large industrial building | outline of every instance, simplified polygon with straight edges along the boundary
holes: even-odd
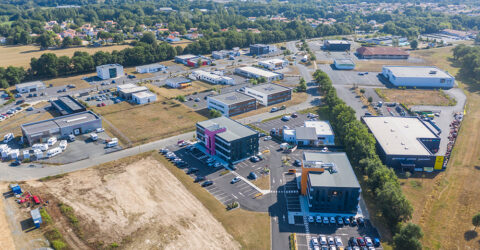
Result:
[[[310,214],[354,216],[357,212],[360,198],[361,188],[345,152],[304,152],[304,158],[302,163],[301,186],[301,194],[306,196],[308,203]]]
[[[193,78],[207,82],[213,84],[233,85],[235,84],[235,82],[233,78],[217,74],[216,74],[202,70],[196,70],[191,73]]]
[[[292,91],[291,89],[277,84],[269,83],[267,84],[263,84],[245,88],[245,94],[253,97],[257,99],[259,104],[267,106],[287,101],[291,99]]]
[[[448,89],[453,87],[455,82],[455,78],[448,73],[437,68],[438,67],[426,66],[384,66],[382,70],[383,76],[389,80],[394,86],[399,87],[433,88],[437,88]]]
[[[196,135],[199,142],[197,143],[198,147],[209,155],[217,157],[230,164],[234,164],[250,157],[258,153],[259,143],[259,137],[257,132],[227,117],[222,116],[220,117],[196,123]]]
[[[239,92],[234,91],[229,93],[213,96],[207,97],[207,107],[210,109],[214,109],[220,111],[224,116],[228,117],[233,116],[250,111],[256,109],[256,99],[252,97]]]
[[[29,82],[17,84],[15,85],[17,93],[27,93],[37,91],[45,90],[46,88],[45,84],[41,81],[31,81],[33,82]]]
[[[395,47],[361,47],[357,49],[357,56],[361,59],[408,59],[409,57],[409,53],[402,49]]]
[[[58,97],[58,99],[51,102],[51,107],[55,110],[56,110],[62,115],[67,115],[81,112],[86,111],[86,107],[71,96],[69,95],[65,95],[67,96],[62,96]]]
[[[21,128],[23,136],[23,140],[30,145],[37,143],[45,143],[50,137],[65,138],[70,135],[76,135],[88,133],[102,127],[102,121],[100,117],[91,111],[86,111],[78,113],[72,114],[41,121],[21,125]]]
[[[365,116],[362,119],[376,139],[378,151],[381,158],[387,166],[398,169],[412,171],[425,171],[442,170],[444,157],[433,155],[438,152],[441,140],[434,131],[430,127],[417,117],[397,117]]]
[[[98,66],[96,67],[97,75],[100,79],[105,80],[113,78],[116,78],[124,75],[124,70],[122,65],[116,64],[106,64],[108,65],[104,65]]]
[[[162,71],[166,71],[167,67],[163,65],[158,63],[153,63],[155,64],[151,64],[139,66],[136,67],[136,72],[141,73],[152,73]]]
[[[335,51],[350,51],[351,45],[352,44],[348,41],[342,40],[325,40],[324,43],[323,48],[324,50]]]
[[[283,74],[269,71],[254,67],[246,66],[248,67],[243,67],[237,68],[235,69],[235,73],[242,76],[249,78],[259,78],[263,77],[264,78],[269,82],[283,79]]]

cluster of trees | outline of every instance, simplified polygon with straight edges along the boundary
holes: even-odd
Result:
[[[476,82],[480,79],[480,47],[476,46],[467,46],[462,44],[453,48],[453,59],[460,67],[459,75],[467,79],[472,80]]]
[[[26,70],[22,67],[14,67],[12,66],[5,68],[0,67],[0,83],[1,87],[6,87],[14,85],[26,80],[51,77],[64,76],[74,74],[88,73],[94,71],[96,66],[105,64],[118,63],[124,66],[133,66],[151,63],[173,59],[177,54],[177,50],[165,42],[159,43],[155,41],[151,44],[137,42],[134,47],[124,49],[119,51],[115,50],[110,53],[108,52],[99,51],[92,55],[86,52],[76,51],[72,57],[64,56],[57,57],[55,53],[44,53],[38,58],[32,58],[30,64],[30,69]]]
[[[391,228],[392,231],[398,231],[398,225],[402,222],[408,221],[411,217],[413,209],[410,203],[403,194],[397,177],[394,171],[383,164],[376,152],[376,143],[374,137],[368,131],[367,127],[360,121],[356,119],[355,111],[342,100],[338,97],[330,79],[326,73],[318,69],[314,74],[315,81],[319,83],[320,89],[324,95],[324,103],[327,105],[330,112],[330,121],[341,143],[345,146],[345,150],[352,164],[355,168],[357,174],[369,176],[366,182],[368,187],[372,192],[383,217]],[[418,249],[416,248],[404,248],[407,249]]]

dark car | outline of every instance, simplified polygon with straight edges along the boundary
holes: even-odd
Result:
[[[182,161],[178,162],[176,162],[176,165],[179,167],[183,167],[188,165],[186,162]]]
[[[361,237],[357,237],[356,239],[359,246],[366,246],[365,240]]]
[[[381,245],[379,238],[374,238],[373,241],[374,246],[376,247],[380,247],[380,243]]]
[[[350,222],[351,226],[357,226],[357,222],[355,218],[354,217],[350,217]]]
[[[295,166],[301,166],[301,161],[297,159],[296,159],[293,164]]]
[[[254,172],[250,172],[248,176],[249,179],[256,180],[258,178],[256,174]]]
[[[209,181],[211,180],[203,182],[201,186],[203,187],[207,187],[211,185],[213,185],[213,181]]]
[[[199,171],[199,169],[195,168],[192,168],[188,169],[186,173],[189,174],[191,174]]]
[[[203,176],[197,176],[194,181],[195,182],[197,183],[198,182],[205,180],[205,177]]]
[[[349,240],[349,245],[353,247],[354,246],[358,246],[358,243],[354,237],[351,237]]]
[[[21,165],[21,161],[17,160],[16,160],[12,162],[11,165],[12,166],[17,166]]]
[[[357,222],[359,226],[363,226],[364,225],[364,221],[363,217],[358,217],[357,220]]]
[[[299,116],[295,113],[292,113],[291,116],[292,118],[296,118]]]

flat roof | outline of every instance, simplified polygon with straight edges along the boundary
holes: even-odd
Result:
[[[155,68],[162,68],[166,66],[163,65],[158,63],[154,63],[152,64],[137,66],[136,68],[142,69]]]
[[[221,102],[228,105],[234,104],[251,100],[256,100],[255,98],[245,94],[234,91],[234,92],[227,93],[214,96],[209,96],[208,98],[216,101]]]
[[[184,55],[179,55],[174,58],[176,58],[184,60],[186,60],[198,57],[199,56],[196,56],[191,54],[188,54]]]
[[[309,127],[299,127],[295,128],[296,139],[299,140],[317,140],[317,136],[315,128]]]
[[[272,94],[280,92],[287,90],[291,90],[290,88],[282,86],[277,84],[271,83],[268,83],[264,84],[254,86],[245,88],[247,89],[251,89],[269,95],[267,94]]]
[[[224,76],[222,75],[218,75],[211,72],[209,72],[202,70],[197,70],[192,72],[198,75],[201,75],[209,77],[217,80],[224,79],[233,79],[230,77]]]
[[[304,164],[311,164],[317,167],[325,167],[325,172],[318,172],[310,171],[308,175],[310,181],[310,185],[314,187],[333,187],[356,188],[360,188],[360,185],[358,181],[347,156],[345,152],[304,152]],[[328,170],[334,165],[336,172]]]
[[[329,44],[350,44],[350,42],[345,40],[327,40],[325,41]]]
[[[348,58],[342,58],[340,59],[335,59],[335,63],[342,64],[356,65],[354,64],[356,63],[352,62],[354,61]]]
[[[57,117],[51,119],[24,124],[21,125],[23,131],[27,134],[34,134],[41,133],[47,131],[59,129],[83,123],[101,119],[100,117],[91,111],[85,111],[78,113]]]
[[[174,78],[170,78],[166,79],[166,83],[167,82],[174,84],[180,83],[191,82],[191,80],[187,78],[183,77],[176,77]]]
[[[146,98],[154,96],[156,96],[155,94],[149,91],[141,91],[143,92],[133,93],[132,96],[134,96],[138,98]]]
[[[125,89],[138,87],[138,85],[130,83],[126,84],[120,85],[117,86],[117,90],[120,90],[118,91]]]
[[[34,86],[45,86],[45,84],[41,81],[30,81],[32,82],[28,82],[17,84],[14,86],[17,88],[22,88]]]
[[[122,89],[119,91],[125,94],[134,93],[148,90],[148,88],[144,86],[137,86],[137,87]]]
[[[334,135],[332,128],[329,122],[327,121],[304,121],[305,127],[310,127],[315,128],[317,136],[318,135]]]
[[[435,139],[440,138],[431,130],[417,117],[394,117],[372,116],[366,116],[362,118],[386,154],[395,155],[432,155],[418,139],[419,138],[428,138]]]
[[[80,103],[72,97],[68,95],[64,96],[57,97],[59,98],[51,103],[64,115],[76,112],[83,110],[85,110],[85,107]]]
[[[273,72],[269,71],[254,67],[249,66],[245,67],[237,68],[243,71],[248,72],[248,73],[260,76],[266,77],[266,78],[278,76],[280,74]]]
[[[118,64],[105,64],[107,65],[102,65],[95,67],[98,68],[106,68],[119,67],[123,67],[122,65]]]
[[[227,131],[216,134],[218,136],[226,141],[231,141],[257,134],[259,133],[254,130],[249,128],[227,117],[222,116],[220,117],[200,122],[196,123],[205,129],[212,126],[216,126],[225,127]]]
[[[383,68],[390,70],[395,77],[406,77],[429,78],[453,78],[453,76],[452,76],[446,72],[436,67],[432,66],[384,66]]]
[[[271,64],[282,63],[286,62],[286,60],[275,58],[271,59],[262,61],[260,61],[260,63]]]

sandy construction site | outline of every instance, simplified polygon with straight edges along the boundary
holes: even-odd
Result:
[[[33,181],[28,183],[33,188],[52,195],[55,199],[72,207],[75,215],[78,219],[82,239],[90,246],[118,244],[123,249],[239,249],[240,245],[193,195],[160,163],[151,157],[141,158],[136,159],[124,159],[93,168],[71,173],[64,177],[43,182]],[[76,230],[61,230],[68,234]]]

